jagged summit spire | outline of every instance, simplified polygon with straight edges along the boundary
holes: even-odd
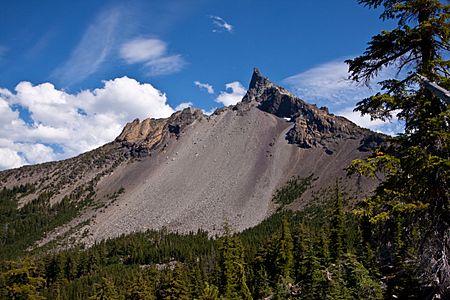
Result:
[[[271,83],[269,79],[263,75],[257,67],[256,66],[253,70],[253,72],[249,87],[249,89],[254,89],[268,84]]]

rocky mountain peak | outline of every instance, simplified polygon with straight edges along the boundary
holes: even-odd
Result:
[[[256,103],[261,110],[268,112],[282,118],[287,118],[295,124],[287,134],[289,142],[296,144],[303,148],[309,148],[317,146],[324,147],[328,153],[333,153],[333,145],[336,139],[356,138],[361,135],[363,130],[350,121],[342,117],[335,116],[329,113],[326,107],[319,108],[315,105],[311,105],[294,95],[284,88],[273,83],[258,70],[260,69],[255,68],[252,77],[248,90],[242,101],[245,103]]]
[[[249,90],[255,89],[269,87],[267,86],[272,85],[272,83],[267,77],[263,76],[259,69],[255,67],[253,70],[253,72],[249,87]]]

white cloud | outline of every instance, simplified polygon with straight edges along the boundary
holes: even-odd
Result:
[[[230,24],[228,23],[222,18],[218,16],[210,16],[210,17],[212,20],[213,24],[215,27],[213,30],[213,32],[218,32],[223,31],[232,32],[234,27]]]
[[[344,63],[344,59],[340,60],[328,62],[284,79],[283,82],[292,87],[299,96],[307,100],[320,101],[326,100],[335,104],[341,104],[359,101],[373,93],[373,87],[368,87],[364,85],[359,85],[348,79],[348,66]],[[381,77],[386,74],[380,74]]]
[[[217,108],[218,107],[214,107],[210,109],[209,110],[201,109],[203,113],[204,114],[209,116],[213,114]]]
[[[167,44],[162,40],[151,38],[147,39],[141,38],[136,38],[123,44],[120,49],[120,55],[128,64],[143,63],[147,76],[154,76],[170,74],[180,71],[186,63],[180,54],[172,55],[168,55],[167,50]]]
[[[241,101],[244,96],[246,92],[246,90],[240,82],[236,81],[226,84],[226,90],[231,90],[231,92],[224,91],[220,92],[219,96],[217,97],[216,102],[224,104],[226,106],[233,105]]]
[[[28,82],[22,82],[17,85],[14,93],[4,89],[0,89],[0,125],[2,129],[0,133],[0,156],[1,160],[0,168],[16,167],[23,164],[36,163],[57,159],[67,158],[92,149],[111,141],[119,134],[126,122],[136,118],[144,119],[150,117],[158,118],[170,116],[174,111],[167,103],[166,95],[147,83],[141,83],[127,77],[104,81],[104,87],[91,90],[85,90],[73,95],[57,89],[50,83],[34,85]],[[11,107],[17,105],[28,110],[33,124],[28,126]],[[58,146],[63,151],[56,151],[51,147],[52,143]]]
[[[356,124],[362,127],[367,128],[373,131],[384,133],[392,136],[396,135],[404,131],[403,122],[398,121],[395,117],[390,121],[384,121],[379,119],[371,120],[370,115],[363,115],[359,112],[355,112],[353,107],[348,107],[336,112],[336,114],[344,117],[350,120]],[[396,112],[393,113],[396,114]]]
[[[126,43],[121,47],[120,52],[121,57],[131,64],[134,63],[140,63],[148,61],[154,59],[159,58],[165,54],[167,49],[167,44],[159,39],[149,39],[137,38]]]
[[[122,9],[115,7],[99,14],[93,23],[87,28],[80,41],[71,54],[70,57],[64,64],[53,71],[52,77],[65,85],[71,85],[79,82],[96,72],[109,56],[114,48],[116,42],[118,27],[123,31],[122,13]]]
[[[193,103],[191,102],[184,102],[182,103],[181,103],[175,107],[175,110],[178,111],[182,110],[186,108],[194,106],[193,105]]]
[[[148,76],[154,76],[165,75],[175,73],[179,71],[184,67],[186,63],[183,58],[179,55],[173,55],[171,56],[167,56],[152,60],[148,61],[145,65],[147,68],[147,72],[146,72]]]
[[[201,89],[205,89],[209,94],[214,94],[214,91],[213,86],[207,83],[203,83],[199,81],[194,81],[194,83],[197,87]]]
[[[7,169],[16,168],[24,164],[24,162],[20,156],[14,151],[10,149],[6,148],[0,148],[0,170]]]
[[[349,75],[348,70],[348,65],[344,63],[344,59],[325,63],[284,79],[283,82],[289,86],[298,96],[308,102],[312,102],[320,106],[327,106],[330,111],[338,115],[342,115],[360,126],[389,134],[403,132],[401,124],[395,119],[391,122],[384,122],[380,120],[370,120],[370,116],[360,116],[360,112],[353,112],[356,103],[376,93],[379,89],[377,82],[389,78],[395,78],[395,71],[392,67],[384,70],[373,80],[374,84],[369,87],[365,85],[357,84],[347,79]]]

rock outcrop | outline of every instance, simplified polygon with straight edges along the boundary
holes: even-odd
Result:
[[[120,135],[116,139],[115,141],[122,144],[122,146],[128,148],[132,156],[137,156],[141,157],[149,154],[149,151],[161,144],[163,140],[164,140],[171,135],[180,136],[185,128],[198,120],[205,118],[201,110],[189,107],[175,113],[168,118],[158,119],[149,118],[142,121],[136,118],[133,122],[127,123]]]
[[[334,146],[337,139],[360,139],[367,130],[361,128],[350,121],[342,117],[335,116],[329,113],[327,107],[318,108],[314,105],[309,104],[294,95],[287,90],[273,83],[261,74],[259,70],[255,68],[252,77],[248,91],[242,101],[245,103],[257,102],[260,109],[267,112],[283,118],[287,118],[295,124],[291,130],[287,133],[287,139],[302,148],[322,147],[329,152],[334,151]]]

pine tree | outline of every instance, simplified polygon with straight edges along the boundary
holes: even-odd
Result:
[[[450,124],[448,120],[450,116],[449,103],[439,98],[419,80],[415,73],[422,75],[446,89],[450,88],[450,74],[448,57],[450,48],[449,42],[450,34],[449,17],[450,5],[438,0],[359,0],[360,3],[371,8],[384,7],[380,18],[397,20],[397,26],[392,30],[382,32],[372,38],[365,53],[357,58],[347,61],[352,79],[359,82],[370,82],[384,67],[393,66],[397,69],[400,79],[395,78],[379,82],[383,91],[356,104],[356,110],[373,118],[388,119],[395,115],[405,123],[405,133],[391,140],[390,146],[386,147],[367,160],[358,160],[353,162],[351,169],[365,175],[373,175],[380,170],[385,172],[385,179],[372,196],[367,199],[361,212],[369,217],[372,222],[383,222],[399,213],[409,214],[415,217],[414,221],[421,229],[419,254],[422,276],[426,285],[434,286],[440,297],[450,297],[450,268],[446,258],[450,256]]]
[[[6,295],[8,299],[30,299],[35,300],[46,299],[40,295],[40,291],[44,287],[45,281],[41,276],[38,271],[38,269],[32,261],[28,259],[24,259],[21,263],[11,262],[8,267],[8,270],[3,273],[2,276],[4,279],[6,287]]]
[[[356,257],[350,255],[346,255],[345,262],[345,275],[346,283],[348,286],[348,290],[351,295],[351,299],[365,299],[369,300],[383,299],[383,296],[381,284],[377,279],[371,276],[369,272],[364,266],[364,265],[357,261]]]
[[[159,290],[160,298],[165,300],[186,299],[184,300],[191,299],[188,288],[188,281],[186,271],[184,267],[180,263],[176,263],[175,267],[172,272],[172,270],[167,270],[162,282],[161,286]]]
[[[330,251],[331,257],[334,262],[338,262],[342,256],[344,252],[345,224],[345,216],[343,210],[343,198],[338,183],[336,183],[335,190],[335,194],[334,205],[331,220],[331,232]]]
[[[220,253],[218,266],[220,274],[220,290],[222,295],[227,299],[251,299],[251,295],[246,282],[244,263],[244,251],[241,243],[237,236],[232,235],[229,228],[225,226],[225,235],[221,238],[219,250]]]
[[[100,283],[98,283],[94,284],[92,293],[90,297],[89,296],[89,300],[115,300],[119,299],[119,295],[116,288],[114,284],[110,279],[104,277],[100,279]]]
[[[289,224],[285,217],[282,222],[279,239],[278,238],[276,259],[275,262],[279,271],[279,275],[285,279],[291,282],[291,273],[293,265],[293,239],[291,235]]]
[[[200,294],[199,300],[219,300],[219,292],[218,288],[214,285],[207,282],[205,282],[205,286],[203,290],[201,296]]]
[[[141,272],[135,276],[133,276],[133,278],[129,285],[128,291],[127,291],[126,295],[126,299],[133,300],[152,300],[156,299],[155,294],[151,287],[150,286],[149,281],[145,279]]]
[[[305,299],[325,299],[327,282],[326,273],[318,258],[315,253],[312,245],[308,245],[308,248],[304,259],[306,272],[302,280],[302,294]]]

